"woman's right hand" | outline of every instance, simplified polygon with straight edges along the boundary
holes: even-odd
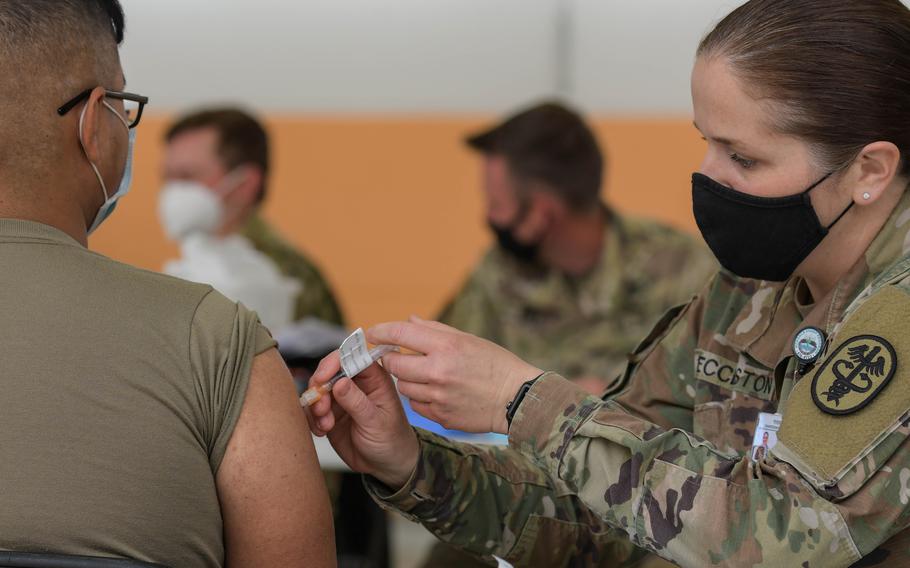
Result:
[[[327,435],[336,452],[352,470],[373,476],[393,490],[397,490],[407,482],[416,467],[420,452],[419,442],[405,415],[398,393],[390,376],[379,364],[373,364],[353,380],[346,378],[339,380],[330,392],[309,408],[308,417],[311,430],[317,436]],[[337,350],[323,359],[310,381],[310,386],[321,385],[330,380],[341,367]]]

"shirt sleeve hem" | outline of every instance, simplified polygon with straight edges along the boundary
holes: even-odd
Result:
[[[589,394],[574,384],[555,373],[549,372],[539,378],[526,394],[512,422],[509,432],[509,445],[532,459],[543,462],[553,461],[558,465],[567,448],[566,443],[580,424],[602,403],[600,399]],[[556,437],[563,441],[549,453],[548,449]]]
[[[433,435],[418,428],[414,428],[420,445],[420,455],[416,465],[409,478],[402,487],[395,491],[370,475],[364,475],[364,484],[367,491],[373,499],[383,507],[405,513],[422,504],[437,501],[441,496],[435,495],[432,485],[432,480],[428,480],[428,473],[433,471],[432,466],[428,461],[436,445],[433,440]]]

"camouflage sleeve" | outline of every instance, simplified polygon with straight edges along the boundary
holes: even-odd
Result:
[[[517,566],[579,567],[596,566],[624,567],[633,565],[645,554],[633,545],[624,534],[610,528],[587,508],[577,497],[557,491],[545,473],[516,451],[505,448],[456,443],[418,429],[422,454],[412,478],[398,491],[393,493],[372,478],[365,478],[367,489],[383,508],[399,512],[412,521],[420,522],[439,538],[462,550],[489,559],[495,554]]]
[[[290,275],[298,279],[301,283],[303,288],[297,299],[294,318],[298,320],[308,316],[312,316],[327,322],[344,326],[344,318],[340,308],[328,284],[319,271],[315,267],[309,266],[304,270],[298,270]]]
[[[468,277],[461,289],[443,309],[437,318],[441,322],[461,330],[496,342],[500,342],[499,324],[495,307],[478,272],[482,267]]]
[[[276,264],[282,274],[297,281],[302,287],[295,304],[294,319],[299,320],[309,316],[339,325],[344,325],[343,314],[328,283],[317,266],[293,246],[286,242],[272,230],[270,226],[258,215],[254,215],[240,233],[249,240],[255,248],[264,254]]]
[[[422,456],[414,476],[401,490],[391,495],[380,485],[367,478],[367,485],[377,502],[423,524],[444,541],[478,555],[497,555],[519,566],[627,566],[640,561],[644,551],[632,545],[625,533],[610,528],[575,496],[556,489],[544,471],[514,450],[457,443],[417,430],[421,440]],[[629,369],[614,389],[623,391],[621,395],[640,402],[642,410],[660,424],[691,428],[691,397],[685,380],[668,386],[662,375],[640,368],[643,361],[677,364],[675,352],[691,347],[693,332],[699,325],[704,302],[698,300],[668,311],[630,357]],[[479,524],[476,519],[486,519],[487,523]],[[556,549],[552,543],[564,543]]]
[[[520,406],[510,432],[510,445],[537,462],[554,478],[557,492],[575,495],[606,523],[627,533],[632,542],[685,566],[849,566],[861,557],[845,520],[846,508],[862,506],[869,511],[869,493],[841,501],[836,493],[824,496],[790,465],[769,456],[758,465],[739,455],[721,453],[709,443],[681,429],[664,429],[627,411],[619,402],[592,398],[558,375],[548,374],[537,381]],[[893,533],[894,529],[881,533],[879,543]]]
[[[721,285],[719,277],[710,280],[700,294],[686,304],[682,304],[668,310],[647,335],[629,355],[625,371],[602,398],[618,399],[629,411],[664,428],[679,428],[692,431],[693,427],[694,398],[695,390],[692,369],[692,357],[706,309],[706,298],[711,296],[714,288]],[[668,376],[675,380],[667,381]]]
[[[703,288],[705,284],[718,270],[718,264],[712,253],[698,242],[693,240],[680,250],[680,255],[684,259],[683,268],[679,273],[672,275],[667,275],[667,280],[675,284],[673,290],[668,290],[668,298],[670,305],[689,301],[694,293]]]
[[[702,245],[691,237],[676,233],[661,234],[639,245],[639,250],[632,251],[638,256],[628,264],[630,274],[628,278],[634,278],[635,286],[635,294],[634,301],[646,306],[658,306],[664,309],[674,305],[687,302],[704,287],[712,275],[717,273],[718,265],[713,255]]]
[[[298,320],[308,317],[314,317],[329,323],[344,325],[343,315],[336,299],[328,283],[316,265],[288,245],[270,243],[270,247],[262,247],[268,256],[274,260],[284,275],[296,280],[302,287],[295,304],[294,319]]]

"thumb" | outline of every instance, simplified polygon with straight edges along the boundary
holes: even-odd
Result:
[[[336,383],[332,390],[332,396],[337,404],[348,414],[355,423],[362,424],[367,424],[372,420],[376,413],[376,407],[369,399],[354,383],[350,378],[343,378]]]

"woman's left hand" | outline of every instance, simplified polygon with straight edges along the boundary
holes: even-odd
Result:
[[[412,317],[410,321],[379,324],[366,332],[370,343],[399,345],[417,354],[390,353],[383,357],[383,366],[399,380],[398,387],[401,394],[409,398],[415,411],[447,428],[471,432],[490,432],[507,433],[506,406],[514,397],[522,383],[541,374],[541,370],[525,362],[510,352],[493,343],[437,322],[426,321]]]

